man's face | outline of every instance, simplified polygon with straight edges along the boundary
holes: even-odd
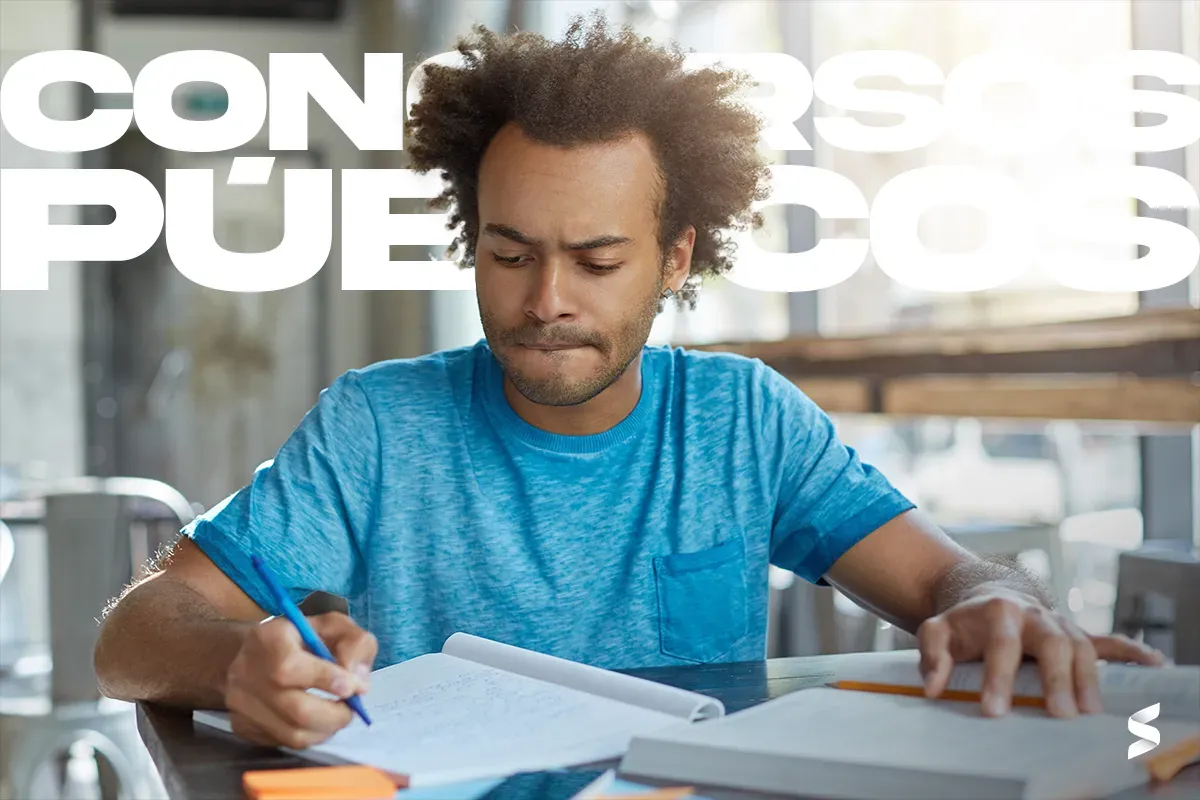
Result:
[[[478,182],[479,232],[476,249],[476,281],[482,324],[487,340],[514,386],[525,398],[542,405],[574,405],[590,400],[618,379],[644,346],[658,310],[664,281],[686,273],[690,245],[674,272],[664,275],[657,231],[662,189],[649,140],[639,135],[612,142],[565,148],[536,143],[510,123],[495,136],[481,162]]]

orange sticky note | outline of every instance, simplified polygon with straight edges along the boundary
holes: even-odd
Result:
[[[601,800],[682,800],[693,795],[694,791],[692,787],[667,787],[658,789],[653,789],[635,794],[603,795]]]
[[[243,787],[250,800],[390,800],[398,789],[397,784],[384,773],[371,767],[355,765],[273,770],[249,771],[243,774]]]
[[[1189,737],[1162,751],[1147,756],[1144,763],[1153,780],[1159,782],[1171,781],[1182,769],[1200,758],[1200,736]]]

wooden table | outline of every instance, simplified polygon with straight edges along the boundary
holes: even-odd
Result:
[[[172,800],[228,800],[241,797],[241,775],[246,770],[294,767],[312,765],[303,759],[276,750],[254,746],[208,728],[194,728],[189,714],[144,704],[138,707],[138,727]],[[797,690],[818,686],[828,681],[835,672],[840,656],[773,659],[762,662],[629,670],[631,674],[715,697],[721,700],[731,713]],[[1170,800],[1200,797],[1200,763],[1186,770],[1170,784],[1154,788],[1146,787],[1118,795],[1119,800]],[[562,787],[571,781],[570,775],[548,773],[522,785],[525,789],[500,794],[501,786],[494,790],[496,797],[512,798],[529,796],[530,800],[556,800],[556,781]],[[769,797],[765,795],[704,789],[704,794],[716,800],[743,800]]]

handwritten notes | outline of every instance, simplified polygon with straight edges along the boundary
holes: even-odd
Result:
[[[312,751],[408,775],[412,785],[462,781],[525,770],[553,768],[617,758],[625,751],[632,736],[664,727],[678,720],[668,715],[440,654],[433,653],[375,673],[365,704],[375,723],[369,728],[358,720]]]

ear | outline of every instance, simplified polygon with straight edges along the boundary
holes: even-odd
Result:
[[[671,289],[675,294],[679,292],[691,272],[691,259],[695,242],[696,234],[694,226],[689,225],[667,252],[665,271],[663,278],[664,289]]]

